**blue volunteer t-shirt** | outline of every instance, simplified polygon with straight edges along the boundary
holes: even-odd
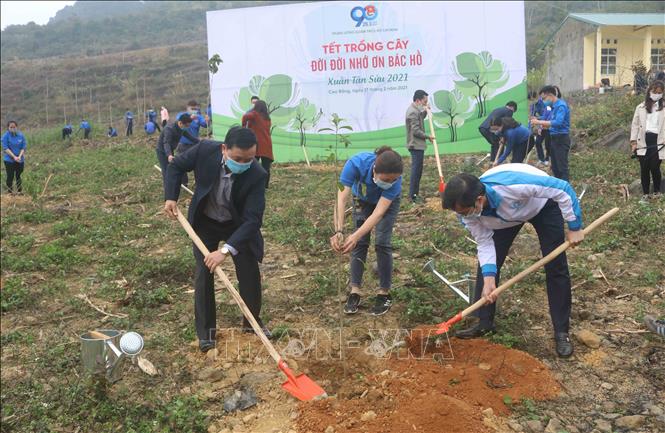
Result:
[[[147,122],[144,126],[144,128],[147,134],[151,135],[152,134],[156,131],[155,124],[152,122]]]
[[[364,152],[353,156],[346,162],[340,176],[340,182],[345,186],[351,187],[353,195],[364,201],[373,204],[378,203],[379,199],[382,197],[392,201],[401,195],[401,189],[402,177],[400,176],[392,187],[384,191],[377,186],[373,180],[373,168],[376,158],[376,154],[369,152]]]

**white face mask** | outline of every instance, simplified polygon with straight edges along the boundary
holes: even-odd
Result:
[[[650,96],[651,100],[655,102],[661,99],[663,95],[662,93],[656,93],[650,92]]]

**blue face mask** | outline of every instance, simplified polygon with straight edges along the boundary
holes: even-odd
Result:
[[[551,102],[553,101],[547,100],[543,100],[544,105],[547,107],[551,107],[553,103]]]
[[[240,174],[244,172],[249,169],[252,163],[251,161],[246,163],[239,163],[229,158],[225,158],[225,164],[233,174]]]
[[[392,182],[386,182],[374,177],[373,180],[374,182],[377,186],[378,187],[383,190],[387,190],[389,189],[394,185],[396,181]]]

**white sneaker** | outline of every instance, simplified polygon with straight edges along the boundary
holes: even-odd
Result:
[[[543,163],[547,168],[550,164],[550,162],[548,161],[543,161]]]
[[[639,203],[644,204],[649,202],[649,195],[647,194],[643,195],[642,194],[641,200],[640,198]]]

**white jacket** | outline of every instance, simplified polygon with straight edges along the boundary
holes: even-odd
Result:
[[[497,275],[496,254],[493,238],[494,230],[516,226],[533,218],[540,212],[550,198],[557,203],[570,230],[576,231],[582,229],[582,220],[581,209],[574,190],[568,182],[548,175],[544,172],[528,164],[505,164],[489,170],[479,178],[485,187],[489,206],[483,209],[482,215],[477,218],[462,218],[462,222],[471,233],[478,245],[478,259],[484,276]]]
[[[637,155],[642,156],[646,154],[646,141],[645,143],[647,113],[644,101],[636,107],[631,127],[630,141],[637,141]],[[658,131],[657,142],[658,148],[665,143],[665,106],[662,110],[658,111]],[[665,145],[659,150],[659,160],[665,160]],[[657,104],[653,103],[652,110],[657,109]]]

